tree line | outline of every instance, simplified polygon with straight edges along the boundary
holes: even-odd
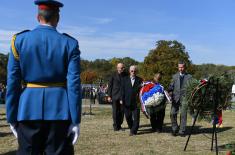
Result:
[[[171,41],[162,40],[158,40],[156,44],[155,48],[150,50],[147,56],[145,57],[143,62],[139,62],[129,57],[120,58],[104,59],[97,59],[93,61],[86,60],[81,58],[81,79],[82,83],[87,84],[94,83],[92,84],[106,83],[111,75],[116,69],[116,64],[120,62],[124,63],[126,68],[127,73],[130,65],[137,65],[139,70],[139,75],[145,80],[152,80],[154,73],[161,72],[163,75],[162,84],[166,87],[169,85],[172,75],[177,72],[177,66],[179,59],[185,62],[187,67],[187,71],[192,74],[195,78],[199,79],[208,77],[210,75],[214,74],[218,74],[229,73],[235,75],[235,66],[230,66],[210,64],[205,64],[197,65],[193,63],[184,45],[176,40]],[[6,83],[6,72],[7,65],[8,55],[0,54],[0,82]]]

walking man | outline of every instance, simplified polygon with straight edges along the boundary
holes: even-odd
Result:
[[[51,0],[36,0],[35,3],[38,7],[38,14],[37,19],[40,25],[33,30],[20,32],[13,37],[11,44],[11,51],[8,64],[7,91],[6,99],[7,119],[11,129],[18,141],[19,146],[17,154],[22,155],[39,155],[43,154],[64,155],[70,155],[74,154],[73,144],[75,144],[78,138],[80,129],[79,126],[81,119],[81,101],[80,78],[80,53],[77,40],[65,34],[58,33],[56,29],[60,16],[59,12],[63,4],[57,1]],[[22,90],[22,80],[25,86]]]
[[[135,66],[130,66],[129,72],[130,74],[130,76],[126,76],[123,81],[122,86],[122,100],[124,104],[124,111],[126,119],[128,126],[130,129],[130,136],[136,135],[139,127],[140,115],[140,109],[139,96],[139,92],[141,87],[142,81],[142,79],[136,75],[137,73],[137,67]]]
[[[111,77],[108,84],[108,92],[107,92],[109,97],[108,98],[108,102],[112,102],[112,111],[113,123],[113,127],[114,131],[118,131],[122,128],[121,125],[122,125],[124,116],[123,107],[121,100],[121,87],[123,78],[127,75],[126,74],[124,71],[125,68],[123,63],[118,63],[117,66],[117,70]]]

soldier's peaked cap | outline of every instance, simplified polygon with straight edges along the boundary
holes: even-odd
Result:
[[[64,6],[63,3],[59,2],[60,1],[50,0],[35,0],[34,3],[39,6],[39,10],[41,6],[48,6],[54,8],[52,7],[60,8],[58,7],[63,7]]]

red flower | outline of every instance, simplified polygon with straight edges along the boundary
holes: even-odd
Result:
[[[143,95],[146,91],[147,92],[154,87],[155,84],[154,83],[150,83],[146,85],[142,88],[142,93]]]
[[[204,85],[205,84],[207,83],[207,80],[203,79],[199,81],[201,82],[200,83]]]

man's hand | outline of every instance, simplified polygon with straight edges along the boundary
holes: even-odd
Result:
[[[10,128],[16,138],[18,138],[17,132],[16,129],[16,123],[11,123],[10,126]]]
[[[78,125],[71,124],[69,128],[68,135],[66,136],[69,136],[67,137],[72,136],[72,144],[75,145],[79,137],[80,133],[80,124],[76,124]]]
[[[112,102],[112,101],[111,97],[108,97],[108,102]]]

